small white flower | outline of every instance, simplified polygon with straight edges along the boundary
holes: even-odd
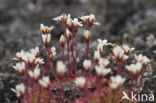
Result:
[[[101,39],[97,39],[98,43],[97,50],[100,50],[98,51],[102,52],[104,47],[108,45],[112,45],[112,43],[108,43],[106,39],[102,40]]]
[[[137,62],[139,63],[128,65],[130,66],[126,66],[127,70],[133,74],[137,74],[141,71],[142,67],[142,63]]]
[[[98,76],[103,76],[103,77],[107,75],[107,74],[111,72],[111,69],[110,68],[106,68],[101,65],[97,66],[95,66],[95,69]]]
[[[99,61],[99,65],[103,65],[101,66],[105,67],[110,63],[108,59],[102,58],[100,58]]]
[[[35,80],[37,80],[40,76],[40,70],[37,66],[34,70],[35,71],[28,71],[29,76]]]
[[[90,40],[91,36],[90,32],[91,31],[88,30],[84,31],[84,37],[86,40]]]
[[[101,39],[97,39],[97,41],[103,45],[103,46],[112,45],[112,43],[108,43],[106,39],[102,40]]]
[[[42,24],[40,24],[40,30],[42,34],[47,34],[51,33],[51,32],[54,27],[53,26],[51,27],[46,26]]]
[[[100,23],[96,22],[95,21],[95,15],[93,14],[91,14],[89,15],[79,17],[83,22],[87,24],[88,21],[89,23],[90,24],[100,25]]]
[[[150,61],[149,57],[148,59],[147,56],[142,56],[144,55],[140,54],[137,56],[135,53],[135,58],[136,62],[138,62],[143,63],[146,67],[147,65]]]
[[[81,89],[85,87],[86,81],[87,80],[83,77],[78,77],[75,79],[75,83],[77,87]]]
[[[123,78],[119,75],[115,76],[116,77],[112,76],[111,78],[111,81],[110,86],[112,89],[116,89],[117,88],[123,84],[125,80],[125,78]]]
[[[44,44],[47,45],[50,43],[51,39],[51,34],[42,34],[42,39]]]
[[[121,48],[123,47],[117,46],[113,48],[113,52],[116,58],[121,59],[122,59],[122,58],[124,54],[124,50]]]
[[[94,53],[94,60],[97,61],[101,58],[100,52],[96,50]]]
[[[128,54],[130,54],[135,48],[132,47],[131,49],[128,45],[123,44],[125,45],[122,45],[123,48],[125,53]]]
[[[24,95],[25,91],[25,87],[23,83],[16,85],[15,89],[11,88],[12,91],[16,93],[17,97],[21,97],[20,96]]]
[[[53,18],[53,20],[60,22],[62,22],[64,17],[63,14],[57,17]]]
[[[24,50],[20,50],[22,51],[16,53],[16,58],[14,58],[12,59],[18,60],[22,60],[24,55],[25,55],[26,52]]]
[[[44,88],[48,88],[50,84],[50,80],[49,77],[45,76],[47,77],[41,77],[43,78],[39,80],[39,84]]]
[[[74,20],[72,20],[72,22],[75,27],[79,26],[82,27],[83,26],[81,22],[79,22],[77,18],[74,18]]]
[[[20,63],[16,63],[15,67],[14,65],[13,68],[19,72],[20,74],[24,73],[25,69],[25,63],[24,62]]]
[[[59,77],[63,77],[64,76],[66,72],[66,68],[65,64],[61,61],[57,61],[57,66],[56,70],[57,74]]]
[[[89,60],[84,60],[83,62],[83,66],[84,70],[89,71],[91,68],[91,61]]]
[[[33,53],[36,57],[38,57],[40,52],[39,51],[39,47],[37,47],[35,48],[30,50],[32,54]]]
[[[35,65],[40,64],[44,64],[44,62],[43,58],[36,58],[34,62]]]

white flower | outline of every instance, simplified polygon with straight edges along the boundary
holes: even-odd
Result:
[[[63,14],[57,17],[53,18],[53,20],[60,22],[62,22],[64,17]]]
[[[149,57],[148,59],[147,56],[142,56],[144,55],[140,54],[137,56],[135,53],[135,58],[136,62],[138,62],[143,63],[146,67],[147,65],[150,61]]]
[[[40,64],[44,64],[44,62],[43,58],[36,58],[34,62],[35,65]]]
[[[41,77],[43,78],[39,80],[39,84],[44,88],[48,88],[50,84],[50,80],[49,77],[45,76],[47,77]]]
[[[110,68],[106,68],[101,65],[97,66],[95,66],[95,69],[98,76],[105,76],[112,71],[111,70]]]
[[[108,45],[112,45],[112,43],[107,43],[107,40],[106,39],[102,40],[101,39],[97,39],[98,43],[97,50],[100,50],[98,51],[102,52],[104,47]]]
[[[42,34],[42,39],[44,44],[47,45],[50,43],[51,39],[51,34]]]
[[[35,48],[30,50],[32,54],[33,53],[36,57],[38,57],[40,52],[39,51],[39,47],[37,47]]]
[[[37,80],[40,76],[40,70],[37,66],[34,70],[35,71],[28,71],[29,76],[35,80]]]
[[[51,27],[46,26],[42,24],[40,24],[40,30],[42,34],[47,34],[51,33],[51,32],[54,27],[53,26]]]
[[[22,51],[16,53],[16,58],[14,58],[12,59],[18,60],[22,60],[24,55],[25,55],[26,52],[24,50],[20,50]]]
[[[57,66],[56,70],[57,74],[59,77],[63,77],[64,76],[66,72],[66,68],[65,64],[61,61],[57,61]]]
[[[17,63],[15,64],[17,65],[12,67],[20,73],[20,74],[24,73],[25,69],[25,63],[23,62],[21,63]]]
[[[119,75],[118,75],[114,77],[112,75],[111,80],[110,86],[112,89],[116,89],[117,88],[123,84],[125,80],[125,78],[123,78]]]
[[[127,70],[133,74],[137,74],[141,71],[142,67],[142,63],[137,62],[139,63],[128,65],[130,66],[126,66]]]
[[[128,45],[123,44],[125,45],[122,45],[123,48],[125,53],[128,54],[130,54],[135,48],[132,47],[131,49]]]
[[[101,58],[100,52],[96,50],[94,53],[94,60],[97,61]]]
[[[97,41],[103,45],[103,46],[112,45],[112,43],[108,43],[106,39],[102,40],[101,39],[97,39]]]
[[[82,27],[83,26],[81,22],[79,22],[77,18],[74,18],[74,20],[72,20],[72,22],[75,27],[79,26]]]
[[[97,22],[95,22],[95,15],[93,14],[88,15],[79,17],[83,22],[87,24],[88,21],[90,25],[91,24],[92,26],[92,24],[99,25],[101,24]]]
[[[91,68],[91,61],[89,60],[84,60],[83,62],[83,66],[84,70],[89,71]]]
[[[100,58],[99,61],[99,65],[103,66],[104,67],[105,67],[110,63],[108,59],[102,58]]]
[[[91,31],[88,30],[84,31],[84,37],[86,40],[90,40],[91,36],[90,32]]]
[[[24,95],[25,91],[25,87],[23,83],[16,85],[15,89],[11,88],[12,91],[16,93],[17,97],[21,97],[20,96]]]
[[[75,83],[77,87],[82,89],[83,88],[84,88],[86,83],[86,79],[83,77],[78,77],[75,79]]]
[[[113,52],[116,58],[121,59],[122,58],[124,54],[124,49],[123,51],[122,47],[118,46],[116,46],[113,48]]]

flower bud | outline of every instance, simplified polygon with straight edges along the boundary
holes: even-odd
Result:
[[[84,37],[86,41],[89,41],[91,37],[90,31],[86,30],[85,32],[84,30]]]
[[[64,76],[66,72],[66,68],[65,64],[61,61],[58,61],[57,64],[57,66],[56,70],[57,74],[59,77],[63,77]]]
[[[89,60],[84,60],[83,65],[84,70],[88,72],[89,70],[90,72],[91,66],[91,61]]]
[[[51,39],[51,34],[42,34],[42,39],[45,46],[48,47],[50,45]]]
[[[93,56],[94,61],[98,62],[101,57],[100,52],[96,50],[94,53],[94,58]]]
[[[50,52],[50,56],[49,54],[51,60],[52,59],[56,56],[56,48],[55,47],[51,47]]]
[[[72,38],[72,34],[67,28],[66,30],[66,37],[70,39]]]
[[[65,39],[64,35],[62,34],[60,38],[59,42],[62,48],[64,47],[66,42]]]
[[[78,88],[83,89],[84,88],[86,83],[86,79],[83,77],[78,77],[75,79],[75,83]]]

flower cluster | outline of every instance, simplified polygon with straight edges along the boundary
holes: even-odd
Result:
[[[62,50],[62,60],[58,60],[55,65],[53,61],[56,55],[56,48],[53,46],[51,46],[51,33],[54,28],[53,26],[49,27],[42,24],[40,26],[40,30],[42,38],[43,43],[46,50],[47,55],[47,59],[44,60],[40,55],[39,47],[26,51],[22,50],[16,54],[16,58],[13,58],[18,61],[13,67],[17,72],[23,76],[23,83],[19,84],[12,90],[16,93],[18,97],[21,97],[21,103],[64,103],[65,101],[64,91],[66,90],[65,83],[70,82],[75,85],[75,88],[79,88],[81,93],[84,95],[79,98],[74,98],[73,103],[107,103],[108,100],[111,103],[122,103],[121,98],[121,91],[123,90],[127,91],[123,85],[126,78],[130,71],[132,79],[131,80],[131,91],[138,84],[133,85],[134,79],[136,82],[140,76],[140,88],[142,85],[142,77],[146,70],[146,68],[150,61],[147,57],[141,54],[137,55],[135,53],[134,57],[135,61],[133,61],[131,65],[127,62],[135,49],[125,44],[121,46],[114,43],[109,43],[106,39],[102,40],[97,38],[97,47],[94,52],[93,57],[89,51],[89,43],[91,39],[91,34],[90,30],[93,25],[100,25],[95,19],[95,15],[92,14],[72,19],[71,14],[62,14],[62,15],[52,19],[62,24],[64,28],[64,34],[61,35],[59,41],[58,41]],[[86,43],[86,47],[85,54],[86,56],[81,65],[84,71],[80,73],[77,73],[77,69],[80,69],[77,62],[78,56],[79,55],[77,47],[78,42],[77,41],[77,36],[78,28],[84,26],[85,28],[83,37]],[[111,53],[107,56],[103,56],[104,51],[107,46],[111,47]],[[55,92],[59,92],[54,94],[53,90],[56,85],[59,89]],[[65,55],[65,49],[68,52]],[[116,65],[112,64],[116,62]],[[93,91],[89,91],[90,88]]]

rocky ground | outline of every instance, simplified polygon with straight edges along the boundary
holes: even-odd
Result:
[[[137,49],[136,53],[142,53],[147,55],[151,59],[151,63],[148,70],[148,75],[147,72],[144,81],[144,92],[156,92],[156,31],[156,0],[0,0],[0,103],[14,103],[19,102],[15,95],[15,94],[10,91],[10,88],[16,86],[14,85],[21,81],[21,80],[17,73],[13,70],[12,66],[15,62],[11,58],[15,57],[16,52],[20,51],[22,49],[27,50],[33,47],[38,46],[43,47],[41,41],[40,30],[39,32],[40,23],[43,23],[47,25],[56,25],[52,35],[54,35],[52,39],[54,44],[52,44],[56,46],[59,44],[55,42],[59,37],[62,32],[58,24],[51,20],[54,17],[59,15],[64,12],[66,13],[70,13],[74,16],[82,16],[90,13],[94,13],[96,15],[97,21],[101,23],[101,26],[95,27],[92,30],[92,40],[91,47],[94,47],[96,38],[107,39],[111,42],[122,43],[129,44]],[[85,46],[82,39],[82,33],[83,29],[79,29],[79,34],[81,34],[79,38],[80,42],[79,47],[81,51],[84,51],[82,47]]]

